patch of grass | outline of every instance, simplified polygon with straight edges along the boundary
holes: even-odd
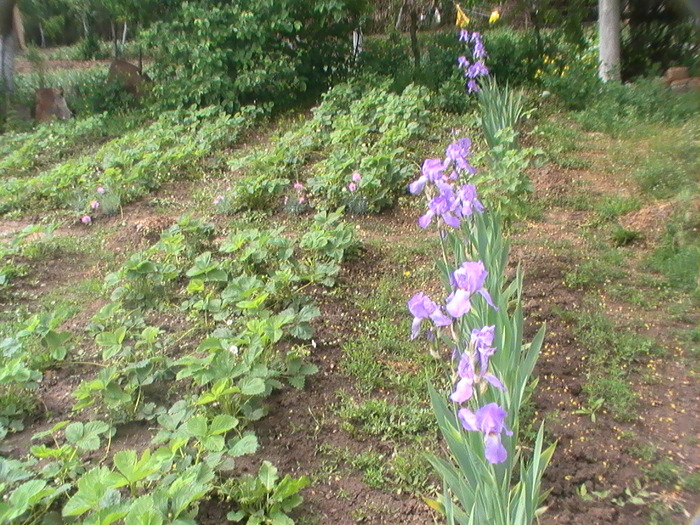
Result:
[[[358,453],[347,447],[339,447],[329,443],[322,443],[317,450],[324,457],[324,471],[337,473],[349,469],[363,473],[363,481],[368,487],[377,489],[390,490],[400,493],[405,491],[414,492],[422,492],[435,485],[435,481],[432,470],[425,456],[425,449],[413,446],[402,447],[395,449],[391,455],[384,455],[372,450],[365,450]]]
[[[354,386],[360,392],[366,394],[381,389],[396,389],[405,397],[425,397],[425,390],[428,379],[435,377],[438,371],[438,365],[418,343],[409,340],[410,326],[410,317],[406,309],[406,300],[405,283],[401,282],[403,275],[395,274],[383,278],[378,282],[374,293],[357,295],[356,302],[366,317],[357,328],[357,336],[343,343],[343,357],[340,363],[341,369],[355,380]]]
[[[565,275],[564,281],[567,286],[574,288],[589,288],[605,284],[609,284],[613,281],[621,278],[626,274],[623,269],[625,262],[624,255],[621,251],[614,249],[602,249],[595,251],[593,250],[589,251],[587,256],[577,263],[574,269]]]
[[[366,450],[359,453],[352,451],[348,447],[342,448],[328,443],[324,443],[319,446],[319,453],[325,457],[327,464],[325,468],[327,471],[336,472],[344,468],[348,468],[363,473],[363,481],[371,488],[381,489],[386,487],[388,483],[386,458],[384,455],[372,450]]]
[[[650,268],[664,274],[670,286],[691,292],[698,289],[698,278],[700,271],[700,246],[699,239],[700,217],[692,212],[674,216],[669,222],[661,244],[648,259],[647,263]]]
[[[594,208],[599,218],[604,221],[611,221],[641,208],[641,202],[635,197],[607,196],[598,201],[595,205]]]
[[[635,409],[636,395],[628,379],[630,369],[645,356],[657,354],[661,351],[653,340],[627,330],[622,330],[608,318],[599,306],[587,301],[587,305],[580,311],[561,314],[564,318],[574,323],[574,333],[583,351],[587,364],[586,381],[583,388],[591,407],[600,398],[605,400],[605,408],[616,418],[622,420],[631,420],[636,416]]]
[[[642,469],[650,480],[656,481],[665,485],[672,485],[678,483],[680,480],[680,474],[681,468],[677,465],[667,459],[662,459],[662,460],[654,462],[650,467]]]
[[[549,160],[554,163],[564,168],[571,169],[584,169],[589,165],[586,161],[571,153],[582,150],[581,132],[577,127],[568,122],[551,118],[539,124],[531,134],[540,137],[540,144]]]
[[[336,412],[342,420],[340,427],[357,439],[362,439],[368,437],[374,437],[385,441],[402,442],[421,440],[427,435],[437,433],[437,428],[435,419],[427,401],[421,405],[415,402],[404,402],[392,403],[385,400],[371,399],[358,402],[353,398],[341,393]]]
[[[659,133],[650,144],[646,158],[634,172],[634,177],[641,191],[655,198],[670,198],[680,194],[697,194],[700,178],[700,145],[693,137],[693,133],[697,136],[698,131],[687,127],[671,130],[663,134]]]
[[[682,482],[683,487],[687,490],[695,492],[700,492],[700,471],[696,471],[687,475],[683,477]]]
[[[646,462],[650,462],[656,457],[657,451],[657,446],[651,443],[638,443],[628,448],[628,453],[632,456]]]
[[[617,247],[627,246],[634,243],[642,238],[642,234],[637,231],[626,229],[618,224],[613,227],[611,235],[612,244]]]

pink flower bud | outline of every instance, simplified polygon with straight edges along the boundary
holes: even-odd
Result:
[[[358,172],[354,172],[351,177],[353,182],[357,183],[361,181],[361,176]]]
[[[90,203],[90,208],[94,210],[98,209],[100,205],[100,203],[96,200],[95,200]]]
[[[105,193],[105,189],[102,187],[98,187],[96,191],[97,191],[98,194],[103,194]]]
[[[348,190],[351,192],[355,192],[357,188],[356,184],[353,182],[352,182],[348,184]]]
[[[303,184],[299,182],[295,182],[293,185],[293,188],[298,191],[300,191],[304,189],[304,188]]]
[[[83,224],[90,224],[92,221],[91,217],[87,215],[85,215],[80,219]]]

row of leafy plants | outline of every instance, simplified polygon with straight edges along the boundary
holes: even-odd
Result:
[[[92,155],[83,155],[63,161],[31,177],[17,177],[14,169],[4,181],[0,191],[0,212],[42,208],[71,208],[77,212],[88,210],[97,188],[110,188],[120,203],[128,203],[159,187],[166,181],[196,175],[214,152],[236,141],[242,133],[256,122],[259,111],[253,107],[247,107],[232,117],[215,108],[207,108],[196,111],[175,111],[162,114],[158,120],[149,125],[137,129],[104,144]],[[34,139],[34,135],[23,142],[24,146],[30,147]],[[61,133],[49,136],[49,140],[60,140]],[[68,133],[72,141],[80,140],[78,136]],[[90,120],[85,126],[89,130],[94,121]],[[6,162],[13,162],[11,157]],[[214,169],[215,165],[206,168]]]
[[[41,523],[54,518],[83,523],[193,523],[202,499],[232,500],[229,520],[251,523],[293,523],[286,514],[302,501],[298,493],[308,482],[307,478],[280,477],[272,464],[263,462],[257,475],[236,475],[235,458],[258,450],[253,423],[266,415],[264,399],[287,383],[298,389],[317,368],[308,362],[311,322],[320,312],[303,288],[334,286],[341,263],[356,247],[352,228],[341,220],[340,213],[319,213],[298,240],[280,228],[272,230],[239,228],[217,242],[213,225],[186,217],[164,232],[156,244],[134,255],[104,281],[111,300],[93,316],[86,330],[92,342],[78,345],[79,335],[58,329],[71,312],[61,311],[28,319],[20,331],[5,336],[0,381],[3,433],[20,431],[23,417],[40,405],[36,393],[44,371],[53,367],[97,366],[98,373],[83,380],[73,392],[75,416],[33,436],[28,456],[24,460],[0,458],[0,487],[6,498],[0,504],[0,523]],[[152,421],[158,431],[147,449],[111,451],[112,442],[118,442],[121,424],[133,421]],[[157,322],[159,312],[177,308],[190,328],[181,334]]]

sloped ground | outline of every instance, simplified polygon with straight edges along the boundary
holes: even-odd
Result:
[[[700,494],[683,480],[696,473],[700,462],[697,437],[700,433],[700,392],[697,379],[697,346],[686,334],[698,324],[698,313],[686,294],[654,285],[641,262],[657,242],[673,204],[657,201],[619,218],[621,225],[644,233],[642,240],[620,249],[623,257],[607,263],[591,235],[605,236],[593,210],[570,204],[583,192],[595,201],[608,196],[628,196],[636,191],[630,183],[598,170],[565,170],[549,164],[532,173],[536,200],[542,207],[541,217],[516,226],[512,237],[511,266],[521,265],[525,273],[525,302],[530,337],[542,322],[548,323],[546,343],[536,372],[540,380],[531,409],[537,419],[545,418],[549,437],[559,443],[544,484],[552,491],[541,524],[626,524],[656,522],[684,523],[700,502]],[[421,482],[395,481],[388,473],[390,462],[405,446],[401,439],[384,439],[381,435],[353,432],[339,408],[349,399],[381,399],[399,405],[405,402],[397,389],[363,389],[348,371],[345,348],[367,330],[377,313],[364,307],[362,299],[380,297],[387,282],[393,287],[390,296],[397,307],[386,315],[408,335],[409,315],[400,316],[404,301],[422,285],[430,283],[431,258],[430,232],[421,232],[415,222],[422,204],[406,198],[397,210],[381,216],[349,217],[364,247],[358,258],[345,267],[337,290],[315,296],[323,314],[316,324],[315,349],[312,358],[321,371],[308,381],[305,391],[285,390],[272,397],[269,415],[254,427],[262,445],[256,456],[238,462],[240,470],[256,471],[261,459],[269,459],[284,473],[309,475],[313,483],[305,492],[305,502],[298,516],[298,523],[424,524],[436,519],[419,497],[438,484],[427,472]],[[58,251],[38,264],[3,308],[27,307],[56,290],[69,290],[87,278],[99,281],[106,272],[135,249],[148,244],[182,212],[202,204],[190,200],[195,184],[167,186],[154,196],[169,201],[169,208],[159,211],[143,202],[125,208],[122,215],[94,224],[90,230],[75,224],[59,229],[56,234],[98,243],[104,257],[77,258],[69,250]],[[632,361],[627,379],[637,397],[626,417],[611,413],[605,402],[593,412],[586,388],[590,353],[577,330],[580,312],[593,309],[612,320],[616,331],[637,334],[653,339],[656,350]],[[90,368],[75,364],[46,372],[40,393],[45,409],[22,433],[13,435],[1,444],[3,453],[20,454],[33,432],[47,427],[47,412],[53,422],[70,416],[71,392]],[[420,362],[384,353],[378,342],[377,361],[398,378],[414,374]],[[123,427],[114,442],[144,447],[152,430],[146,425]],[[199,523],[222,523],[231,504],[214,500],[202,508]],[[66,327],[79,332],[101,303],[98,291]],[[572,278],[572,272],[588,262],[592,272],[611,275],[591,285]],[[437,431],[425,428],[419,446],[439,448]],[[28,223],[21,220],[0,220],[2,234],[18,231]],[[181,321],[175,313],[164,312],[158,321],[174,325]],[[375,467],[386,476],[368,479],[367,473]],[[365,463],[353,461],[370,451]]]

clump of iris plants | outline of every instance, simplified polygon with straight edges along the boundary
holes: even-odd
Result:
[[[459,41],[465,43],[471,54],[471,61],[465,56],[458,57],[458,66],[463,70],[463,74],[466,79],[465,87],[468,93],[472,93],[480,91],[478,79],[488,75],[489,71],[485,64],[485,60],[487,56],[486,50],[484,46],[481,34],[478,32],[469,33],[466,29],[462,29],[459,34]]]
[[[501,232],[499,213],[486,209],[479,199],[476,187],[468,182],[477,171],[470,162],[471,140],[463,138],[447,146],[444,158],[427,159],[423,164],[420,175],[409,187],[410,193],[425,195],[428,209],[417,219],[420,228],[436,227],[441,245],[441,256],[436,262],[447,293],[442,297],[430,297],[421,291],[413,295],[406,306],[413,317],[410,339],[424,338],[431,354],[442,361],[449,372],[450,391],[430,389],[432,405],[440,428],[450,451],[448,459],[435,456],[428,458],[443,479],[445,488],[440,498],[429,503],[448,517],[448,523],[487,523],[501,525],[531,525],[541,502],[540,485],[541,476],[553,453],[553,445],[543,451],[543,426],[539,430],[529,463],[518,446],[519,413],[544,336],[544,327],[528,346],[522,342],[523,313],[520,303],[523,276],[519,273],[510,284],[505,279],[508,245]]]

